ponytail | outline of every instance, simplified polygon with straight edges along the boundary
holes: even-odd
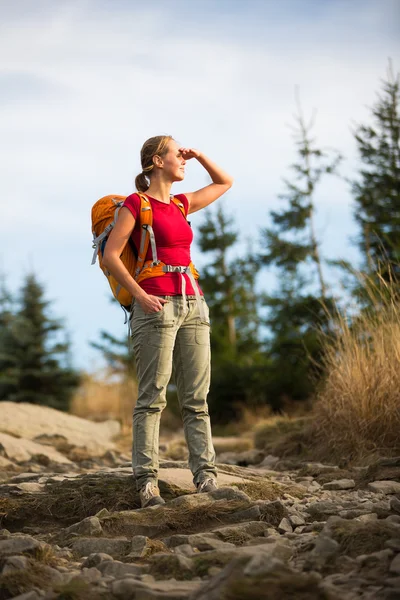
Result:
[[[141,152],[141,159],[142,171],[135,179],[135,183],[136,189],[140,192],[144,192],[148,190],[150,185],[150,173],[154,168],[153,158],[155,155],[164,156],[168,151],[168,143],[173,140],[172,136],[167,136],[156,136],[148,139],[143,145]]]
[[[135,179],[135,183],[136,189],[140,192],[144,192],[148,190],[149,186],[149,184],[146,176],[144,172],[142,171],[143,172],[138,175],[137,175]]]

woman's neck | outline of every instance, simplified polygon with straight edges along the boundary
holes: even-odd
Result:
[[[171,186],[171,182],[156,180],[158,181],[151,181],[148,189],[145,193],[154,198],[162,202],[169,203],[170,201]]]

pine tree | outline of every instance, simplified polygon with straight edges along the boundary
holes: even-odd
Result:
[[[306,123],[298,101],[298,113],[294,130],[294,137],[297,150],[297,161],[290,166],[295,175],[292,181],[285,179],[286,192],[279,197],[287,203],[280,211],[271,211],[273,227],[262,230],[263,249],[260,254],[260,263],[265,266],[275,266],[278,270],[278,291],[274,294],[264,294],[264,304],[268,309],[268,315],[265,321],[270,333],[266,343],[267,352],[271,360],[270,373],[266,380],[269,403],[276,409],[280,409],[283,399],[303,400],[310,396],[314,384],[310,376],[318,376],[319,371],[317,365],[321,350],[317,329],[329,329],[326,309],[332,309],[333,304],[323,270],[323,260],[315,228],[315,190],[324,175],[334,173],[341,158],[337,152],[325,152],[318,148],[310,134],[315,122]]]
[[[220,204],[214,212],[207,212],[204,221],[199,227],[200,235],[198,239],[198,244],[202,252],[212,254],[213,258],[209,264],[203,269],[200,282],[209,306],[212,325],[212,348],[215,359],[236,359],[250,354],[258,349],[259,344],[258,337],[259,322],[256,289],[256,277],[259,267],[256,259],[249,250],[246,257],[238,258],[228,258],[238,239],[238,234],[233,228],[233,219],[224,213],[223,209]]]
[[[400,116],[399,112],[400,82],[399,74],[395,77],[390,63],[387,78],[382,84],[382,91],[372,109],[372,124],[357,126],[354,133],[362,166],[357,181],[352,182],[352,190],[356,204],[354,214],[360,229],[358,243],[364,258],[364,266],[368,274],[372,277],[378,270],[385,281],[389,281],[393,275],[400,283]]]
[[[5,340],[2,356],[0,382],[4,382],[0,389],[0,399],[13,401],[47,405],[61,410],[68,410],[70,398],[79,381],[79,377],[69,364],[69,345],[67,341],[59,339],[63,328],[61,324],[48,316],[49,302],[44,299],[44,290],[33,274],[29,274],[25,279],[20,292],[19,307],[2,328]],[[3,323],[5,318],[3,313]]]
[[[254,405],[261,402],[260,370],[263,357],[260,351],[258,301],[256,290],[256,278],[259,268],[256,257],[249,249],[244,257],[232,257],[235,245],[238,241],[238,234],[233,227],[233,219],[226,214],[221,205],[214,211],[208,211],[201,226],[198,244],[203,252],[211,255],[211,260],[202,270],[200,283],[210,309],[211,327],[212,374],[210,391],[208,401],[215,421],[224,422],[239,416],[241,405]]]

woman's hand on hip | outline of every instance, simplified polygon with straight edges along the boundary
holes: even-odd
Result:
[[[150,314],[156,312],[158,312],[163,309],[163,305],[169,301],[166,299],[151,295],[147,294],[136,299],[140,305],[142,309],[145,314]]]

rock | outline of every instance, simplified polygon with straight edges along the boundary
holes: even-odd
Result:
[[[288,518],[283,518],[279,524],[278,527],[278,531],[281,533],[292,532],[293,530],[292,526]]]
[[[88,517],[77,523],[72,525],[65,530],[65,534],[70,534],[74,533],[79,534],[83,536],[92,536],[101,535],[103,531],[98,517],[94,516],[92,517]]]
[[[111,555],[104,553],[91,553],[85,560],[82,564],[82,569],[84,568],[88,568],[95,567],[103,561],[112,560],[114,559]]]
[[[393,573],[397,575],[400,575],[400,554],[397,554],[393,559],[390,565],[389,570],[392,574]]]
[[[260,519],[261,515],[260,510],[258,506],[253,506],[247,509],[241,510],[231,513],[227,513],[223,515],[219,516],[219,519],[227,523],[237,523],[245,521],[252,521]]]
[[[390,500],[390,509],[400,514],[400,499],[396,497],[392,497]]]
[[[280,461],[279,457],[272,455],[267,455],[262,461],[262,462],[257,465],[257,468],[262,468],[273,469],[275,465]]]
[[[334,502],[330,501],[318,501],[316,502],[312,502],[307,508],[307,512],[309,512],[314,519],[319,520],[325,519],[325,517],[332,515],[337,515],[338,511],[338,504]]]
[[[14,599],[12,600],[41,600],[39,599],[43,596],[39,595],[36,591],[30,591],[12,598]]]
[[[367,523],[377,521],[378,517],[379,516],[375,513],[367,513],[356,517],[356,519],[355,520],[360,522]]]
[[[189,558],[181,554],[156,553],[149,557],[148,561],[150,566],[150,573],[157,579],[164,579],[172,577],[179,580],[191,579],[194,574],[193,572],[194,566]]]
[[[180,544],[174,548],[175,553],[181,554],[184,556],[191,558],[196,553],[192,546],[189,544]]]
[[[107,560],[103,561],[96,566],[97,570],[100,571],[103,576],[111,576],[115,578],[120,578],[128,576],[138,576],[142,574],[146,567],[122,562],[115,560]]]
[[[72,549],[78,556],[88,556],[94,553],[105,553],[113,556],[123,556],[129,553],[131,542],[126,538],[81,538],[72,541]]]
[[[2,416],[0,428],[2,432],[28,440],[40,439],[42,443],[53,443],[53,437],[56,444],[60,439],[69,445],[87,448],[89,452],[101,455],[106,451],[115,448],[112,439],[119,434],[121,428],[119,422],[115,420],[111,420],[100,423],[87,420],[49,407],[25,403],[16,403],[4,401],[2,405]],[[38,444],[41,448],[43,444]]]
[[[284,562],[270,555],[267,555],[264,553],[252,556],[247,564],[244,569],[243,574],[248,577],[261,577],[268,573],[276,571],[284,567]]]
[[[351,489],[355,487],[355,481],[352,479],[342,479],[338,480],[334,480],[326,483],[321,487],[325,490],[344,490]]]
[[[215,536],[206,533],[204,534],[196,534],[188,536],[188,543],[193,549],[197,549],[201,552],[211,550],[219,550],[223,551],[235,548],[235,545],[231,543],[222,541]]]
[[[338,554],[340,548],[340,544],[336,541],[327,535],[323,533],[321,533],[316,540],[315,545],[311,553],[307,562],[308,568],[319,569],[322,567],[336,555]]]
[[[247,539],[258,536],[265,536],[270,535],[271,529],[267,523],[263,521],[250,521],[248,522],[240,523],[236,525],[230,525],[211,530],[213,534],[214,534],[224,541],[241,540],[245,541]],[[275,530],[272,530],[275,535]]]
[[[241,466],[256,465],[260,463],[264,457],[264,452],[260,450],[256,449],[251,449],[241,452],[225,452],[218,455],[218,462],[226,464],[238,465]]]
[[[8,459],[12,459],[19,463],[29,461],[36,456],[45,456],[50,461],[62,464],[72,464],[70,460],[53,448],[36,443],[28,439],[17,438],[5,433],[0,433],[0,451],[3,451]]]
[[[149,544],[149,538],[141,535],[137,535],[132,538],[131,549],[130,548],[129,558],[140,558],[144,556],[148,553],[150,547]]]
[[[8,556],[16,554],[23,554],[21,553],[33,554],[40,549],[47,547],[47,545],[37,540],[30,536],[18,535],[0,541],[0,557],[4,556]]]
[[[297,527],[305,524],[305,519],[301,516],[297,514],[292,514],[294,515],[289,515],[288,519],[293,527]]]
[[[4,575],[10,571],[21,570],[27,569],[29,565],[29,559],[25,556],[20,556],[10,556],[5,560],[3,568],[0,574]]]
[[[114,597],[118,600],[187,600],[195,591],[201,583],[196,581],[176,581],[172,579],[153,582],[141,581],[129,577],[112,582],[111,587],[111,591]]]
[[[368,489],[378,493],[387,494],[400,494],[400,482],[389,480],[384,480],[382,481],[376,481],[368,483]]]

